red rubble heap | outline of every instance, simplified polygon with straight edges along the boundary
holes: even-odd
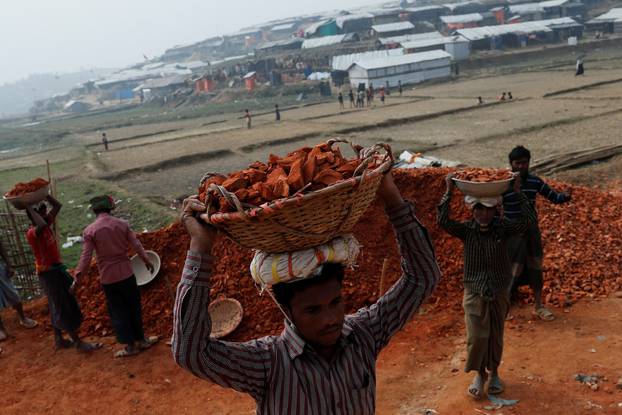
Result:
[[[540,223],[545,247],[544,268],[545,283],[544,297],[547,304],[553,306],[567,306],[582,298],[597,298],[622,288],[622,196],[582,187],[576,187],[552,181],[553,186],[564,191],[572,190],[573,200],[570,204],[556,205],[543,201],[538,204]],[[439,286],[426,306],[428,313],[449,309],[461,312],[463,250],[461,242],[441,230],[436,222],[436,207],[445,189],[444,179],[450,169],[420,169],[394,172],[397,184],[406,199],[414,203],[418,217],[430,232],[443,275]],[[281,332],[283,317],[268,295],[260,296],[251,278],[248,268],[252,255],[251,250],[241,248],[224,237],[219,237],[213,251],[217,259],[212,278],[212,300],[222,295],[237,299],[244,306],[244,318],[240,326],[228,339],[238,341]],[[375,202],[353,232],[362,245],[357,268],[347,271],[343,287],[348,313],[373,303],[378,297],[380,275],[384,259],[389,258],[385,288],[395,282],[401,275],[399,256],[394,239],[385,237],[393,233],[380,202]],[[161,254],[162,266],[159,277],[142,289],[143,317],[147,333],[155,333],[166,336],[171,334],[173,301],[171,293],[179,282],[189,240],[180,224],[174,224],[155,232],[140,234],[139,238],[147,249],[151,249]],[[77,293],[85,318],[81,332],[90,335],[108,335],[112,332],[95,266]],[[452,202],[455,218],[466,217],[468,212],[457,194]]]

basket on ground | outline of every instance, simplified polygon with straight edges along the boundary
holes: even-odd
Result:
[[[41,202],[46,198],[49,193],[49,184],[33,192],[28,193],[18,196],[10,197],[4,196],[4,199],[10,203],[17,209],[22,210],[26,209],[27,206],[31,206]]]
[[[383,143],[365,149],[352,145],[361,161],[359,167],[352,178],[334,184],[322,189],[281,199],[260,207],[243,206],[233,193],[228,192],[224,187],[211,184],[208,190],[206,220],[220,228],[232,239],[242,246],[256,249],[270,253],[291,252],[323,244],[338,236],[350,233],[365,211],[374,200],[383,175],[391,168],[393,161],[390,147]],[[214,213],[213,201],[219,196],[225,196],[238,210],[232,213]],[[350,143],[346,140],[335,139],[327,141],[329,145],[339,142]]]
[[[212,324],[212,329],[210,337],[218,339],[226,336],[234,331],[238,327],[242,320],[243,316],[243,309],[241,305],[237,300],[230,298],[222,298],[214,301],[208,306],[208,310]]]

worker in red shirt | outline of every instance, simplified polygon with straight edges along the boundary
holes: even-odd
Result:
[[[36,268],[40,283],[48,299],[51,321],[54,329],[55,345],[57,349],[75,346],[80,351],[86,352],[101,348],[102,343],[88,343],[81,340],[77,333],[82,321],[82,315],[78,304],[73,294],[73,279],[69,274],[61,260],[60,254],[52,227],[56,217],[62,206],[60,202],[49,194],[46,200],[51,204],[52,208],[48,214],[46,203],[42,203],[36,207],[28,206],[26,212],[31,221],[31,225],[25,234],[35,256]],[[62,334],[63,330],[68,333],[71,340],[65,339]]]
[[[84,244],[82,254],[75,275],[77,285],[89,270],[93,251],[96,252],[101,284],[106,297],[109,315],[119,343],[124,344],[124,348],[115,352],[114,357],[123,357],[135,355],[141,351],[150,347],[158,341],[157,336],[145,337],[143,327],[140,292],[127,253],[130,246],[134,249],[151,273],[154,268],[137,238],[127,222],[111,215],[111,211],[115,208],[114,200],[109,196],[99,196],[90,200],[92,210],[96,215],[95,221],[86,228],[83,233]]]

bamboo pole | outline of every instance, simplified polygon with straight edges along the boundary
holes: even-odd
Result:
[[[57,195],[56,180],[52,178],[50,164],[49,160],[46,160],[46,164],[47,170],[48,180],[50,183],[50,190],[51,194],[55,199]],[[60,253],[60,246],[61,248],[60,239],[60,220],[58,214],[53,224],[52,223],[52,228],[54,232],[56,242],[59,249],[59,255]],[[62,253],[61,258],[62,260]]]

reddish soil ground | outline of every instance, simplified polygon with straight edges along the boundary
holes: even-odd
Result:
[[[515,319],[508,324],[505,355],[501,373],[508,386],[503,398],[521,400],[515,407],[496,410],[485,409],[489,401],[473,402],[464,392],[472,376],[461,371],[464,355],[464,327],[461,314],[451,310],[427,315],[425,310],[399,333],[382,353],[378,362],[378,414],[418,414],[428,408],[447,415],[496,414],[619,414],[622,410],[622,390],[615,386],[622,374],[622,299],[612,296],[601,300],[584,300],[564,311],[556,309],[559,318],[549,323],[531,320],[531,307],[525,306],[514,310]],[[12,311],[4,311],[2,316],[12,337],[1,345],[0,365],[3,414],[33,414],[43,413],[66,414],[98,413],[115,414],[254,414],[254,403],[250,398],[197,379],[176,367],[164,342],[135,358],[121,360],[112,358],[113,338],[104,338],[105,348],[90,355],[82,355],[73,350],[53,351],[51,333],[40,328],[32,330],[20,329]],[[577,373],[604,375],[597,392],[573,379]]]

